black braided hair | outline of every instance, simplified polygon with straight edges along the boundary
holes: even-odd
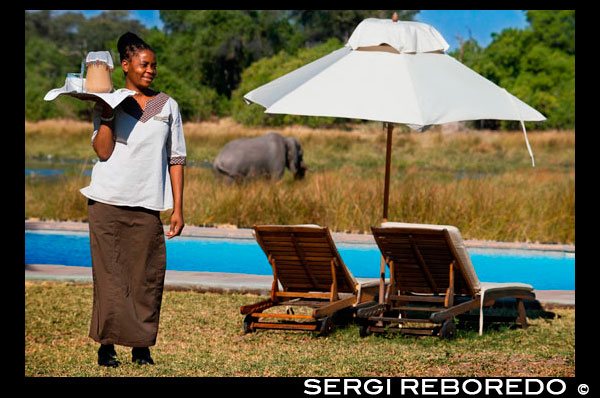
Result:
[[[133,33],[127,32],[119,38],[117,45],[121,62],[124,60],[130,61],[132,56],[138,52],[142,50],[149,50],[154,52],[151,46],[146,43],[139,37]]]

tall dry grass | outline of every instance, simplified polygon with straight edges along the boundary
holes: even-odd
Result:
[[[529,137],[536,159],[536,167],[532,169],[522,133],[482,131],[447,134],[435,130],[420,134],[397,131],[393,138],[392,173],[388,220],[398,221],[457,225],[467,239],[570,243],[575,243],[575,200],[574,131],[529,132]],[[185,173],[184,210],[186,223],[197,225],[233,224],[239,227],[250,227],[256,223],[292,224],[313,223],[329,226],[334,231],[367,232],[381,221],[386,138],[380,124],[353,125],[345,129],[313,129],[301,127],[287,127],[277,132],[298,137],[302,143],[309,172],[303,181],[295,181],[288,172],[279,182],[259,180],[240,184],[225,185],[217,182],[210,169],[192,166],[199,163],[212,161],[224,144],[233,139],[264,134],[273,129],[245,128],[228,119],[184,125],[190,166]],[[62,176],[52,181],[26,177],[25,201],[26,217],[86,220],[85,198],[77,191],[89,183],[89,176]],[[26,123],[26,157],[51,154],[54,158],[67,157],[85,159],[94,156],[90,145],[91,125],[82,122],[48,122]],[[163,222],[168,223],[169,212],[163,212]]]
[[[467,178],[451,181],[439,181],[422,178],[418,172],[412,172],[402,178],[394,179],[391,184],[388,220],[395,221],[456,225],[467,239],[574,243],[574,180],[560,181],[543,173],[522,173],[497,177]],[[310,175],[303,181],[284,180],[274,183],[263,181],[228,186],[217,184],[207,170],[189,169],[186,176],[185,203],[186,218],[196,224],[212,225],[225,223],[245,227],[263,223],[282,224],[314,223],[328,226],[336,231],[368,233],[371,227],[381,222],[383,197],[383,172],[373,178],[345,178],[352,173],[352,167],[347,166],[340,169]]]

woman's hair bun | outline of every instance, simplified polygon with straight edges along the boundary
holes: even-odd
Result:
[[[128,60],[136,53],[141,50],[147,49],[153,51],[154,51],[151,47],[138,36],[131,32],[127,32],[119,38],[117,43],[117,47],[120,57],[121,62],[126,59]]]

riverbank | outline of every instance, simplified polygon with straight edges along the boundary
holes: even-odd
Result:
[[[311,223],[328,226],[332,231],[369,234],[371,226],[381,220],[386,143],[386,138],[380,124],[361,124],[342,129],[309,128],[298,126],[279,129],[263,128],[247,128],[227,118],[218,121],[186,124],[185,129],[188,166],[185,170],[184,212],[187,225],[211,226],[229,224],[248,229],[255,224],[298,224]],[[456,225],[465,238],[497,241],[575,244],[575,198],[574,131],[532,131],[529,135],[537,166],[532,168],[521,131],[464,131],[446,133],[433,129],[425,133],[405,132],[399,128],[394,130],[388,219],[409,222]],[[87,221],[86,198],[78,191],[90,183],[89,173],[96,157],[90,145],[91,124],[76,124],[59,121],[25,123],[25,149],[26,165],[35,171],[25,176],[25,218]],[[303,180],[295,180],[288,171],[280,181],[254,181],[243,184],[220,185],[209,166],[226,143],[238,138],[261,135],[273,130],[300,140],[308,170]],[[170,212],[162,212],[161,217],[164,224],[168,223]]]

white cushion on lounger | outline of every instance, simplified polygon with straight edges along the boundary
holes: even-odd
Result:
[[[450,238],[454,245],[458,256],[463,264],[463,273],[465,277],[469,279],[475,291],[481,294],[479,329],[479,335],[482,335],[483,327],[483,305],[486,292],[508,289],[516,289],[530,292],[534,288],[530,285],[522,283],[506,283],[480,282],[478,278],[463,241],[460,231],[456,227],[447,225],[417,224],[393,222],[385,222],[380,226],[388,228],[407,228],[429,230],[442,230],[446,229],[449,233]]]
[[[514,282],[506,283],[480,282],[481,289],[480,294],[481,294],[481,298],[479,320],[479,335],[481,336],[483,332],[483,306],[485,299],[485,295],[487,292],[508,289],[514,290],[515,289],[521,290],[529,292],[533,290],[533,288],[531,285],[522,283],[512,283]]]
[[[481,291],[488,292],[494,290],[501,290],[505,289],[518,290],[528,291],[528,292],[533,290],[533,286],[528,284],[522,283],[512,282],[504,283],[484,282],[480,282]]]
[[[479,278],[478,278],[463,240],[460,232],[457,227],[448,225],[426,224],[405,223],[397,222],[383,222],[380,227],[387,228],[405,228],[443,231],[445,228],[449,233],[450,238],[453,243],[459,258],[463,266],[463,275],[470,280],[469,281],[476,293],[480,291],[481,288]]]
[[[316,228],[320,229],[324,228],[320,226],[315,224],[300,224],[298,225],[261,225],[261,227],[299,227]],[[255,236],[255,232],[256,231],[252,230],[252,235]]]
[[[284,225],[279,225],[275,224],[271,225],[267,224],[269,225],[259,225],[262,227],[287,227],[285,228],[292,227],[302,227],[317,228],[321,229],[325,227],[323,227],[315,224],[298,224],[292,225],[288,224]]]

